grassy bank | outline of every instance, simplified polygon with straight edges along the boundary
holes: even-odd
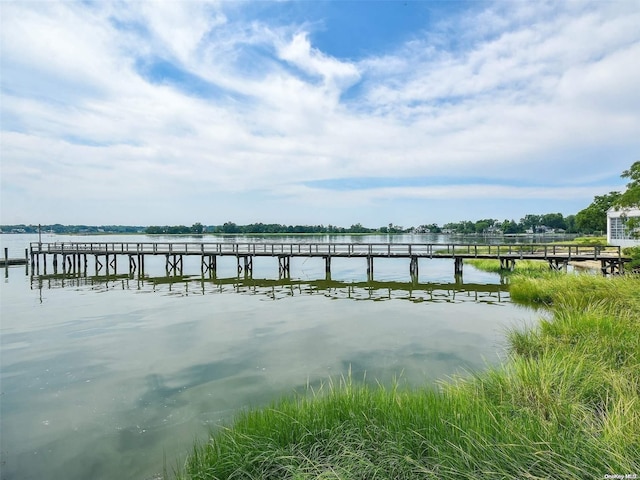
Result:
[[[217,432],[208,444],[197,446],[178,477],[186,479],[335,479],[496,478],[602,478],[609,474],[640,474],[640,279],[631,277],[609,278],[541,273],[535,278],[513,275],[511,293],[513,299],[549,305],[554,317],[528,332],[510,332],[511,358],[502,366],[466,379],[450,380],[436,388],[429,387],[413,389],[364,387],[347,378],[327,385],[310,395],[290,398],[266,408],[242,413],[230,429]]]
[[[516,274],[537,277],[549,271],[549,265],[546,261],[534,260],[516,260],[514,271],[505,270],[501,269],[499,261],[494,259],[465,259],[465,263],[487,272],[496,273],[509,276]]]

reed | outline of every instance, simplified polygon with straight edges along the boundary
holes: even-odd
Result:
[[[538,276],[541,272],[545,272],[549,271],[549,265],[546,261],[536,260],[516,260],[515,267],[513,271],[501,269],[499,260],[493,259],[465,259],[465,264],[469,264],[480,270],[492,273],[498,273],[502,275],[510,276],[517,273],[532,276]]]
[[[551,307],[552,317],[542,320],[535,329],[509,332],[510,354],[504,365],[464,378],[452,378],[433,386],[410,388],[396,385],[369,387],[347,376],[262,408],[242,412],[231,427],[215,433],[206,444],[198,445],[176,476],[181,479],[348,479],[531,478],[603,478],[608,474],[632,474],[640,472],[640,324],[640,279],[631,277],[603,278],[594,276],[548,274],[535,278],[514,274],[511,285],[520,299]]]

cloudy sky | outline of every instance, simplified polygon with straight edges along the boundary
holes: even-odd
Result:
[[[180,1],[1,1],[1,223],[156,224],[288,223],[381,226],[391,222],[405,226],[484,218],[519,219],[528,213],[577,213],[597,195],[624,188],[620,173],[640,157],[640,1],[603,1],[397,1],[234,1],[230,2]]]

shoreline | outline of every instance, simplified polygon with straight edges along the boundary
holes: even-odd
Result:
[[[328,381],[326,388],[243,413],[229,428],[217,433],[205,445],[198,445],[176,476],[180,479],[211,478],[233,478],[240,474],[254,478],[273,479],[363,478],[401,479],[449,477],[466,478],[548,478],[551,473],[557,478],[598,478],[618,472],[640,474],[640,406],[636,400],[640,376],[640,340],[636,334],[640,321],[640,278],[631,276],[561,275],[535,271],[526,276],[515,273],[511,283],[511,298],[550,308],[552,320],[541,318],[533,329],[507,333],[511,353],[504,365],[473,375],[471,379],[450,379],[438,389],[427,387],[408,388],[363,387],[350,378]]]

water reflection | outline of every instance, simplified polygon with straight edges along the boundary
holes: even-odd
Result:
[[[140,293],[161,292],[173,295],[202,295],[232,292],[242,294],[260,295],[275,300],[301,295],[322,295],[331,299],[340,299],[382,301],[396,299],[403,299],[415,302],[453,302],[466,301],[496,303],[509,302],[507,279],[501,276],[500,283],[465,283],[459,275],[453,283],[384,281],[368,281],[352,282],[333,280],[328,276],[322,280],[276,279],[239,277],[219,278],[180,275],[145,277],[131,275],[89,276],[65,274],[35,276],[31,278],[31,288],[35,290],[63,288],[77,288],[88,287],[93,290],[110,289],[133,290]]]
[[[532,313],[510,303],[507,288],[497,276],[466,269],[465,279],[454,277],[450,262],[432,260],[422,273],[432,281],[396,281],[407,276],[407,261],[380,262],[378,281],[355,280],[365,278],[364,264],[354,260],[334,264],[335,278],[326,278],[322,262],[295,263],[292,280],[262,278],[274,274],[274,261],[257,262],[253,278],[234,277],[235,258],[219,266],[222,277],[163,275],[164,264],[150,265],[148,276],[124,274],[96,275],[73,274],[25,276],[21,268],[11,270],[10,281],[2,282],[2,325],[1,346],[2,414],[0,418],[3,479],[65,478],[70,480],[123,478],[148,479],[160,472],[165,455],[170,469],[188,453],[195,438],[205,438],[209,430],[229,423],[235,413],[250,406],[259,406],[352,371],[354,378],[387,384],[397,377],[413,387],[467,370],[477,370],[500,361],[504,343],[504,329],[531,319]],[[197,262],[189,271],[199,270]]]

